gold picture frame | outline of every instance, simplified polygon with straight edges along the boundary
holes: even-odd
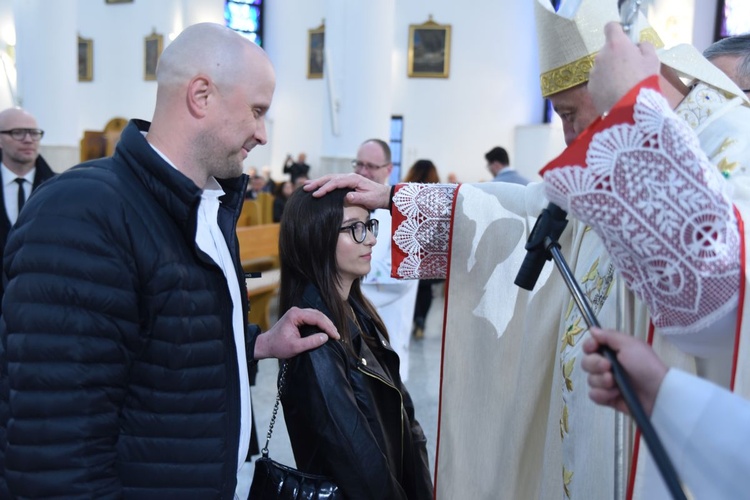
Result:
[[[93,39],[84,38],[79,35],[77,39],[78,75],[78,82],[89,82],[93,80]]]
[[[417,78],[448,78],[450,69],[451,25],[444,25],[434,22],[430,15],[428,21],[422,24],[413,24],[409,26],[408,66],[407,71],[408,77]]]
[[[323,23],[317,28],[308,30],[307,79],[319,79],[323,78],[324,68],[325,30],[325,24]]]
[[[144,80],[149,81],[156,80],[156,70],[159,58],[163,49],[163,35],[157,33],[154,29],[151,34],[144,39]]]

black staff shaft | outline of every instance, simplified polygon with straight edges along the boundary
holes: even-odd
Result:
[[[633,389],[628,376],[616,356],[615,352],[607,346],[603,346],[600,351],[611,363],[613,376],[631,415],[639,429],[663,478],[668,489],[675,500],[687,500],[677,473],[669,457]],[[544,246],[551,255],[589,328],[594,327],[601,327],[589,303],[561,253],[558,244],[549,237],[545,237]]]

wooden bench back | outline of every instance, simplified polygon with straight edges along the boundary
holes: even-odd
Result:
[[[272,299],[277,295],[279,284],[279,264],[278,255],[279,223],[274,223],[237,227],[236,231],[239,243],[241,263],[245,272],[260,272],[262,277],[247,279],[248,293],[248,298],[250,302],[250,310],[248,316],[248,322],[259,325],[263,331],[269,330],[271,323],[270,307]]]
[[[278,249],[279,231],[280,224],[276,223],[270,224],[262,224],[250,226],[237,227],[236,231],[239,243],[240,253],[240,259],[244,267],[248,264],[259,261],[271,259],[278,265],[279,247]]]

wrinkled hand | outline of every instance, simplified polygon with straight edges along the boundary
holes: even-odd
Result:
[[[313,196],[320,197],[338,188],[350,188],[356,191],[347,194],[347,201],[352,204],[359,205],[371,210],[379,208],[388,208],[389,204],[390,187],[382,184],[377,183],[358,174],[352,173],[347,174],[331,174],[315,179],[306,181],[304,188],[307,191],[314,191]]]
[[[623,30],[620,24],[615,22],[610,22],[605,27],[606,42],[603,48],[596,56],[594,65],[590,73],[588,85],[594,104],[599,114],[607,112],[633,87],[646,78],[659,72],[660,63],[653,46],[648,43],[633,44]]]
[[[274,358],[287,359],[301,353],[321,346],[330,338],[339,339],[340,337],[335,327],[328,317],[319,311],[312,309],[302,309],[293,307],[284,314],[275,325],[266,332],[259,335],[255,345],[254,359]],[[299,328],[305,325],[313,325],[318,327],[323,331],[306,337],[301,337]]]
[[[609,406],[628,414],[627,407],[614,381],[610,361],[597,352],[602,345],[607,345],[614,351],[618,360],[628,375],[638,398],[643,406],[646,414],[650,416],[660,387],[668,369],[648,344],[629,335],[611,330],[603,330],[591,328],[591,337],[585,341],[583,349],[586,354],[581,363],[583,369],[589,373],[588,380],[590,388],[589,396],[596,403]]]

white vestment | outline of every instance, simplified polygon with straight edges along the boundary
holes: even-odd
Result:
[[[437,498],[580,499],[614,498],[615,414],[610,408],[597,406],[589,400],[585,374],[579,365],[587,327],[552,263],[546,265],[533,292],[522,290],[512,284],[526,254],[524,247],[539,212],[548,205],[543,184],[524,186],[496,183],[462,185],[456,194],[450,186],[406,185],[397,190],[393,206],[407,219],[398,225],[393,239],[407,255],[398,265],[398,274],[404,277],[441,277],[439,262],[449,261],[436,476]],[[604,327],[615,328],[643,338],[648,335],[650,319],[646,306],[627,289],[598,235],[584,224],[572,219],[559,241],[563,253]],[[750,164],[750,110],[738,100],[711,101],[708,111],[699,97],[706,89],[699,86],[677,114],[690,113],[704,151],[723,172],[731,171],[729,179],[735,188],[732,202],[744,213]],[[694,373],[700,371],[695,359],[679,350],[656,330],[652,344],[669,365]],[[721,334],[725,324],[704,325],[691,338],[679,339],[697,355],[710,354],[720,360],[731,359],[732,342],[721,352],[701,350],[701,339]],[[427,250],[424,241],[435,242],[421,233],[429,229],[434,234],[451,233],[450,247]],[[747,390],[747,375],[740,358],[735,389]],[[630,465],[632,442],[624,442],[624,466]],[[653,169],[666,168],[655,163]],[[647,467],[641,459],[639,469]]]
[[[678,370],[670,369],[660,388],[652,415],[652,421],[663,442],[666,451],[672,458],[681,474],[681,479],[695,499],[745,499],[750,491],[750,422],[750,402],[716,385]],[[660,490],[660,498],[669,498],[661,485],[653,485],[652,494]]]

